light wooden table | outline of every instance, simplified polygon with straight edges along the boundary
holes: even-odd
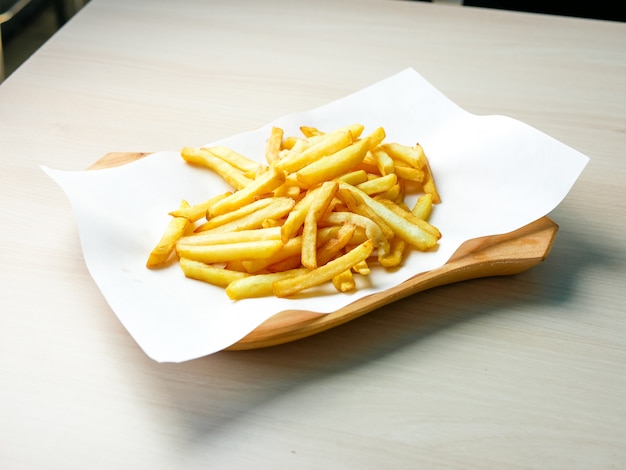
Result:
[[[624,240],[626,225],[626,24],[505,12],[405,1],[353,0],[312,2],[93,0],[0,87],[0,467],[4,469],[162,469],[299,468],[359,469],[450,468],[513,469],[532,468],[626,468],[626,250]],[[518,118],[588,155],[592,160],[564,202],[550,216],[561,226],[551,255],[544,263],[518,276],[471,281],[432,290],[398,302],[329,332],[279,347],[241,352],[224,352],[181,364],[158,364],[145,356],[114,316],[85,268],[72,211],[62,191],[38,166],[82,170],[107,152],[167,150],[202,144],[257,127],[287,113],[314,108],[386,77],[411,66],[460,106],[477,114],[504,114]]]

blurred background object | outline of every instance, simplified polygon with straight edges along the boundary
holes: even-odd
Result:
[[[88,0],[0,0],[0,83],[8,76],[79,10],[86,4]]]
[[[501,9],[546,14],[616,21],[626,21],[626,15],[623,2],[612,0],[563,1],[547,0],[463,0],[463,5],[470,6]]]
[[[0,83],[16,69],[90,0],[0,0]],[[614,21],[626,21],[626,13],[624,13],[623,2],[612,0],[574,1],[567,2],[551,0],[418,0],[423,2],[450,4],[462,6],[490,8],[528,12]]]

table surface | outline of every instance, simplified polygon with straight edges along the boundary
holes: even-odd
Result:
[[[625,246],[626,106],[626,24],[406,1],[357,0],[304,2],[117,0],[93,0],[0,87],[1,266],[0,287],[0,468],[61,468],[316,468],[624,468],[626,464],[626,250]],[[475,114],[504,114],[522,120],[589,156],[591,161],[562,204],[549,215],[561,227],[547,261],[520,275],[470,281],[438,288],[399,301],[328,332],[282,346],[249,351],[226,351],[181,364],[156,363],[142,352],[111,311],[85,268],[72,211],[63,192],[39,167],[81,170],[110,151],[178,150],[256,128],[284,114],[311,109],[387,77],[411,66],[461,107]]]

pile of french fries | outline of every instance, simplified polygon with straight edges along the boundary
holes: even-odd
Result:
[[[283,298],[330,282],[338,292],[348,292],[356,289],[355,276],[367,276],[375,266],[390,269],[400,266],[410,250],[428,251],[436,248],[441,232],[428,221],[434,205],[441,201],[427,158],[420,144],[412,146],[384,142],[387,134],[381,126],[363,137],[364,125],[353,124],[328,132],[302,125],[300,136],[286,136],[282,128],[273,127],[267,140],[264,164],[222,146],[181,149],[181,157],[190,164],[207,168],[221,176],[234,189],[191,206],[185,199],[178,208],[169,213],[172,218],[163,235],[150,254],[146,266],[151,269],[163,267],[177,259],[185,276],[225,288],[226,294],[233,300],[274,295]],[[418,196],[411,208],[404,201],[409,193]]]

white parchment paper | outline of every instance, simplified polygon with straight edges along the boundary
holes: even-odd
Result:
[[[226,145],[249,157],[264,162],[265,141],[273,124],[284,128],[287,135],[299,135],[299,126],[306,125],[326,130],[357,122],[365,125],[365,134],[382,125],[387,133],[386,141],[422,145],[429,159],[443,202],[435,208],[431,221],[443,234],[437,252],[412,254],[402,268],[396,271],[377,270],[352,294],[335,293],[331,288],[325,294],[291,299],[264,298],[232,302],[220,288],[185,278],[177,264],[162,270],[151,271],[145,268],[147,255],[161,236],[169,220],[168,212],[177,207],[183,197],[193,205],[230,188],[211,172],[188,166],[177,152],[160,152],[125,166],[95,171],[61,171],[42,167],[64,190],[73,207],[85,260],[90,273],[118,318],[144,351],[157,362],[179,362],[214,353],[234,344],[272,315],[287,309],[298,309],[329,313],[366,295],[393,287],[414,275],[443,265],[463,242],[476,237],[510,232],[549,213],[562,201],[588,162],[588,157],[522,122],[503,116],[476,116],[459,108],[413,70],[408,69],[356,93],[311,111],[285,116],[259,129],[213,143]]]

